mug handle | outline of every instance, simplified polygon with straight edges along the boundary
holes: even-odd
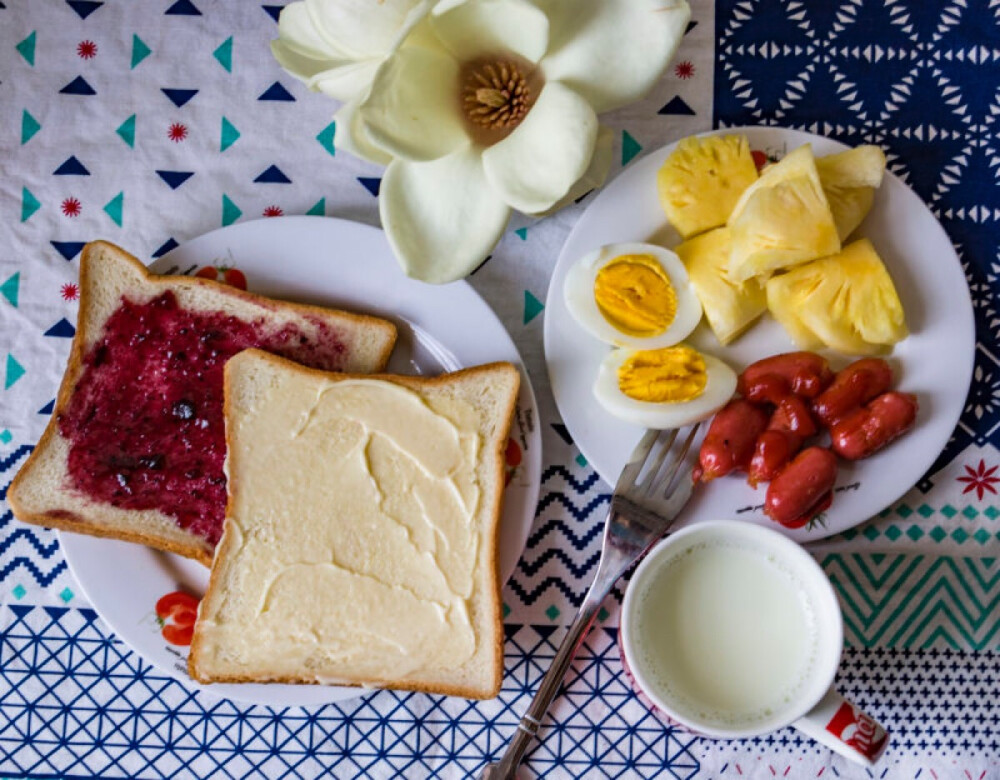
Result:
[[[867,767],[873,766],[889,744],[889,735],[886,729],[869,715],[843,697],[832,687],[814,708],[792,724],[796,729],[840,754]]]

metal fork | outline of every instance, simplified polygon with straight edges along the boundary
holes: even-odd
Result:
[[[618,480],[613,493],[605,526],[601,556],[595,577],[527,712],[522,718],[506,751],[499,762],[486,765],[478,780],[515,780],[517,768],[558,690],[575,654],[592,625],[604,599],[622,574],[668,531],[691,495],[692,481],[683,465],[699,426],[695,424],[679,437],[679,430],[647,431],[633,452]],[[678,448],[673,447],[679,438],[681,443]]]

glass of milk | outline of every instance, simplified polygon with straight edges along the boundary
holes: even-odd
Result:
[[[703,736],[731,739],[754,736],[790,725],[845,756],[870,767],[889,744],[886,729],[831,688],[844,644],[842,615],[833,589],[821,567],[799,545],[775,531],[748,523],[718,521],[692,525],[666,538],[648,554],[633,575],[624,600],[620,632],[623,661],[637,687],[653,706],[673,721]]]

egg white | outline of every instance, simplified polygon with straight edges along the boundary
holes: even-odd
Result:
[[[602,361],[593,390],[595,398],[609,413],[623,421],[651,429],[678,428],[708,418],[724,406],[736,392],[737,374],[727,365],[713,356],[699,352],[705,363],[707,379],[704,391],[693,400],[678,402],[650,402],[633,399],[622,392],[618,382],[618,369],[638,350],[628,349],[615,349]]]
[[[634,242],[607,245],[583,257],[568,270],[564,285],[564,299],[568,310],[581,327],[595,337],[614,346],[625,346],[640,349],[656,349],[675,345],[688,336],[698,324],[702,316],[702,308],[682,261],[671,251],[656,245]],[[677,300],[677,311],[674,319],[663,333],[649,337],[631,336],[620,331],[607,321],[597,305],[594,293],[596,277],[601,268],[621,255],[651,255],[663,269],[675,291]]]

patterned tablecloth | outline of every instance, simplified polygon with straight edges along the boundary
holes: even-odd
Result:
[[[894,170],[931,206],[956,245],[973,291],[979,340],[973,386],[961,423],[934,468],[905,498],[869,523],[814,547],[843,602],[847,646],[838,684],[892,729],[894,742],[876,772],[866,773],[787,730],[746,742],[706,742],[661,724],[634,698],[622,673],[616,640],[618,592],[608,602],[528,760],[528,771],[542,776],[702,778],[775,777],[1000,778],[1000,524],[997,428],[1000,423],[1000,361],[997,356],[1000,193],[1000,11],[995,0],[798,2],[794,0],[695,1],[692,23],[670,73],[647,100],[604,118],[617,131],[615,172],[648,150],[712,125],[777,124],[883,146]],[[219,225],[280,214],[329,214],[376,224],[380,170],[338,151],[332,104],[281,73],[266,50],[281,6],[229,0],[1,0],[0,19],[0,498],[45,425],[74,330],[79,252],[83,241],[103,236],[149,258]],[[0,504],[0,775],[8,777],[464,777],[501,752],[595,570],[608,491],[560,424],[545,379],[541,337],[548,278],[560,245],[589,199],[545,221],[515,223],[472,283],[503,318],[529,368],[542,407],[545,441],[541,499],[525,554],[504,593],[507,633],[505,682],[498,700],[480,703],[407,693],[379,692],[313,709],[246,707],[197,693],[157,672],[114,637],[79,592],[52,532],[19,524]]]

